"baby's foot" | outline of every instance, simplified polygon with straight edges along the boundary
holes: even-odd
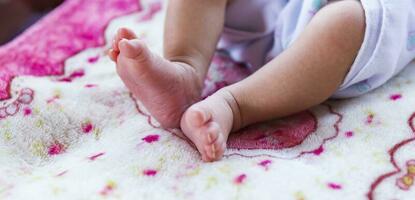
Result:
[[[237,127],[240,120],[238,107],[234,98],[231,93],[223,89],[222,89],[206,99],[191,106],[184,114],[181,120],[181,128],[184,133],[196,146],[201,155],[203,160],[207,162],[218,160],[222,157],[226,147],[226,143],[230,132]]]
[[[189,106],[199,100],[202,84],[196,73],[195,69],[188,64],[176,62],[171,62],[151,52],[143,41],[136,39],[136,36],[130,31],[126,29],[120,29],[114,41],[113,49],[109,51],[110,56],[117,64],[117,71],[122,80],[133,94],[137,98],[144,104],[147,109],[160,123],[165,128],[175,128],[179,127],[182,114]]]

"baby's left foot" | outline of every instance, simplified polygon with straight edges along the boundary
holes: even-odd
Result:
[[[236,101],[230,92],[222,89],[206,99],[193,105],[184,112],[181,121],[181,128],[184,133],[196,146],[202,157],[202,161],[209,162],[219,160],[223,155],[226,148],[226,144],[229,134],[233,128],[235,122],[239,121],[239,113]]]
[[[177,62],[173,62],[161,57],[150,51],[143,41],[137,39],[134,33],[127,29],[120,29],[113,44],[113,49],[108,53],[117,66],[117,72],[125,84],[137,99],[141,101],[152,116],[165,128],[178,128],[180,125],[180,120],[185,110],[191,105],[200,99],[201,88],[203,84],[197,73],[196,69],[186,63]]]

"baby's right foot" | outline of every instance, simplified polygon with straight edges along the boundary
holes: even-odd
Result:
[[[151,52],[145,44],[140,40],[128,29],[120,29],[114,41],[113,49],[110,50],[109,55],[117,63],[117,72],[123,81],[136,98],[140,100],[151,114],[157,119],[164,128],[179,128],[181,116],[188,107],[200,99],[202,86],[202,82],[198,77],[194,68],[188,64],[176,62],[171,62]]]
[[[225,89],[222,89],[210,96],[206,99],[191,106],[184,114],[181,121],[181,127],[184,133],[196,146],[201,155],[203,161],[209,162],[218,160],[222,157],[225,150],[228,137],[232,129],[238,129],[241,121],[238,106],[232,94]]]

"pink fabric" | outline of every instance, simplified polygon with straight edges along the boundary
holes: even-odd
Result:
[[[228,146],[229,148],[244,149],[258,149],[259,146],[262,149],[278,149],[289,148],[301,144],[306,137],[310,134],[316,131],[317,127],[317,120],[315,116],[310,112],[301,112],[299,114],[276,121],[272,121],[247,128],[235,134],[230,135]]]
[[[21,75],[43,76],[54,75],[60,75],[64,73],[63,62],[69,57],[87,48],[101,46],[105,43],[104,38],[104,31],[109,21],[114,18],[141,9],[138,0],[87,0],[67,0],[58,8],[15,40],[0,48],[0,101],[10,97],[9,89],[11,80],[16,76]]]

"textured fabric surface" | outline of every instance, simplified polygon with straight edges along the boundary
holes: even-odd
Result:
[[[176,130],[169,131],[158,128],[157,122],[148,115],[142,105],[133,99],[116,74],[114,65],[105,54],[113,35],[118,27],[130,27],[157,52],[161,52],[162,27],[164,16],[163,3],[156,1],[143,1],[140,6],[136,0],[67,0],[63,5],[8,45],[0,47],[0,93],[3,99],[0,103],[0,199],[294,199],[299,200],[320,199],[413,199],[415,192],[414,180],[415,176],[415,92],[415,68],[411,66],[381,88],[358,98],[341,101],[331,101],[293,116],[249,127],[231,136],[223,160],[212,163],[203,163],[195,149],[185,139],[178,136]],[[225,56],[217,54],[206,81],[205,96],[222,87],[242,79],[250,73],[242,64],[235,63]]]

